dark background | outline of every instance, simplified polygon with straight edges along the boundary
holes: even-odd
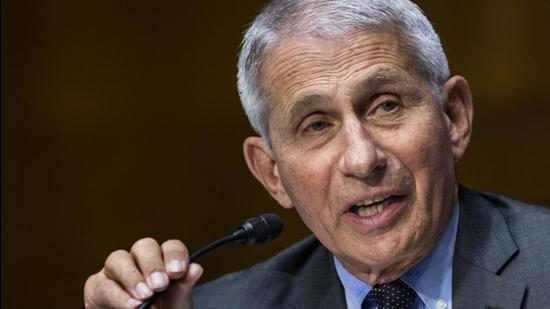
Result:
[[[108,253],[118,248],[129,248],[138,237],[151,236],[159,240],[183,238],[192,250],[231,230],[245,218],[263,212],[277,212],[284,218],[286,231],[279,240],[262,248],[234,246],[222,249],[201,260],[207,279],[244,267],[269,256],[308,233],[293,211],[282,211],[250,174],[242,158],[241,143],[252,132],[241,109],[235,86],[235,63],[242,32],[262,5],[262,1],[63,1],[3,0],[2,9],[2,308],[82,308],[82,288],[87,276],[99,270]],[[441,34],[453,73],[466,76],[471,83],[475,101],[474,133],[469,152],[458,165],[462,183],[474,188],[499,192],[530,202],[548,205],[550,201],[547,178],[550,171],[550,117],[549,2],[544,0],[456,1],[418,1]]]

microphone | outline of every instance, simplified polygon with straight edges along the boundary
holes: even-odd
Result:
[[[247,220],[230,234],[215,241],[209,244],[190,255],[190,262],[194,261],[201,256],[223,245],[234,242],[251,245],[257,244],[261,244],[274,239],[279,236],[283,229],[283,224],[281,220],[277,215],[270,213],[262,214]],[[156,292],[139,307],[139,309],[145,309],[150,307],[160,296],[163,292]]]

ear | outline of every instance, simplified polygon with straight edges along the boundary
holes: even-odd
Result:
[[[461,76],[453,76],[443,85],[443,96],[445,112],[447,120],[449,134],[452,145],[452,150],[455,161],[461,158],[466,150],[470,140],[472,130],[473,116],[473,103],[472,94],[468,82]]]
[[[289,209],[293,207],[291,200],[282,183],[279,173],[277,163],[270,148],[269,148],[262,137],[249,137],[244,140],[243,148],[245,159],[248,167],[254,176],[265,188],[282,207]]]

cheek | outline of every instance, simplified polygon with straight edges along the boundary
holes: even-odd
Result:
[[[299,162],[285,163],[283,168],[280,168],[282,184],[290,197],[294,205],[297,209],[301,208],[310,203],[312,198],[314,199],[319,196],[319,192],[315,192],[322,184],[318,183],[320,178],[318,174],[318,171],[311,162],[305,162],[297,161]]]
[[[435,207],[443,203],[443,197],[437,192],[444,192],[449,183],[454,180],[452,149],[446,130],[443,126],[443,122],[434,121],[433,119],[425,119],[416,123],[405,130],[399,131],[391,141],[393,158],[397,161],[396,165],[403,169],[402,176],[410,178],[414,190],[417,207],[414,207],[414,217],[413,222],[420,224],[429,219],[423,218],[433,212],[439,212],[439,207]]]
[[[393,141],[393,145],[399,145],[398,151],[396,149],[396,154],[403,164],[416,178],[422,175],[425,181],[431,180],[429,182],[437,181],[437,174],[447,170],[449,161],[448,159],[452,157],[451,147],[447,133],[441,121],[434,121],[433,118],[417,122],[401,132],[398,136],[399,141]]]
[[[308,151],[296,146],[294,143],[281,148],[283,150],[278,153],[284,153],[284,156],[278,156],[279,166],[282,181],[285,188],[295,201],[302,204],[313,199],[317,200],[327,196],[328,190],[335,160],[334,155],[326,149],[322,149],[314,151]]]
[[[331,176],[331,165],[330,160],[318,155],[315,159],[307,156],[300,155],[291,160],[286,160],[281,164],[279,169],[282,183],[293,203],[294,207],[308,227],[315,231],[315,227],[325,221],[323,218],[330,216],[330,210],[326,203],[329,199]]]

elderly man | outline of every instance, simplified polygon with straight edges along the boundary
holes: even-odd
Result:
[[[546,209],[524,204],[495,195],[477,193],[458,185],[454,165],[465,152],[471,135],[473,111],[471,93],[467,81],[461,76],[450,77],[446,58],[439,39],[428,20],[416,5],[406,0],[278,0],[267,5],[246,33],[239,61],[238,85],[243,105],[252,125],[261,137],[248,137],[244,143],[244,153],[249,169],[283,208],[295,208],[313,235],[264,263],[195,288],[194,284],[203,272],[200,266],[188,263],[187,250],[181,242],[173,240],[159,244],[150,238],[137,241],[130,251],[116,251],[109,256],[102,270],[88,279],[85,289],[85,301],[88,307],[136,307],[154,292],[167,289],[170,278],[174,281],[159,302],[165,308],[382,308],[540,308],[550,305],[547,293],[550,281],[550,212]]]

